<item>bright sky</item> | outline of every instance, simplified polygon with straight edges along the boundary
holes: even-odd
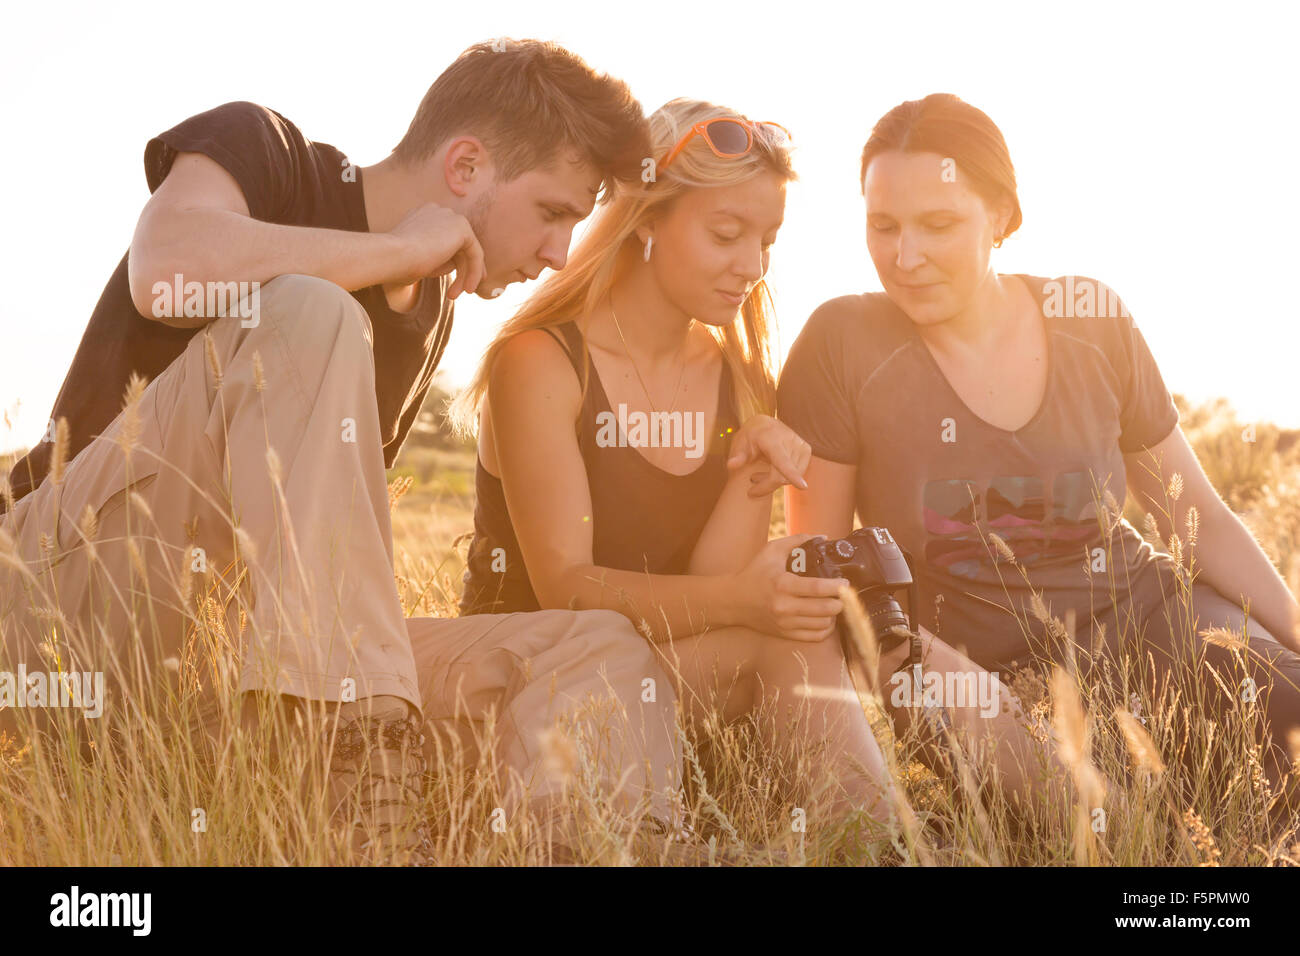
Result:
[[[147,193],[141,157],[148,138],[223,101],[247,99],[269,106],[362,166],[382,159],[403,133],[425,89],[465,46],[495,36],[553,38],[628,82],[648,112],[677,95],[713,100],[792,130],[801,182],[791,187],[771,269],[784,353],[815,306],[832,296],[881,288],[866,251],[856,163],[871,126],[889,107],[934,91],[953,92],[987,112],[1005,133],[1018,174],[1025,225],[995,256],[998,272],[1095,275],[1120,293],[1150,344],[1170,388],[1196,400],[1224,394],[1246,419],[1300,426],[1300,309],[1288,293],[1300,256],[1300,127],[1294,47],[1300,7],[1239,2],[1204,13],[1188,5],[1087,3],[1068,13],[1046,4],[741,2],[449,3],[317,2],[292,6],[242,0],[205,7],[171,1],[133,4],[18,4],[5,12],[7,47],[0,61],[0,145],[9,169],[0,246],[0,409],[22,401],[13,435],[0,434],[0,446],[35,443],[102,287],[126,248]],[[443,368],[453,384],[465,381],[493,330],[529,293],[516,285],[499,300],[462,299]]]

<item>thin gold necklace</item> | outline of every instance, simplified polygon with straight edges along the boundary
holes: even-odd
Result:
[[[612,297],[609,298],[610,311],[627,356],[642,387],[652,412],[657,415],[658,411],[654,404],[645,382],[631,353],[612,305]],[[672,401],[668,414],[672,413],[675,409],[676,400],[684,374],[685,363],[683,360],[679,373],[679,377],[672,396]],[[684,350],[684,338],[678,355]]]

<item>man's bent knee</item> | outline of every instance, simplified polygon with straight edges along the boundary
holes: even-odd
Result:
[[[373,330],[369,314],[350,293],[329,280],[308,275],[286,274],[271,280],[260,291],[259,319],[275,325],[305,319],[304,332],[312,336],[326,338],[336,335],[358,333],[368,346],[373,344]]]

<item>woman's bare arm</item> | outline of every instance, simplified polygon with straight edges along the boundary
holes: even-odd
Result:
[[[843,537],[853,530],[854,524],[857,466],[842,464],[813,456],[804,475],[808,488],[802,490],[792,486],[786,486],[786,512],[788,529],[791,534],[824,535],[830,538]]]
[[[728,460],[729,478],[693,553],[690,569],[692,573],[715,573],[740,570],[767,540],[770,531],[772,490],[786,484],[807,488],[805,476],[812,458],[810,446],[787,425],[768,415],[758,414],[748,419],[733,438]]]
[[[719,574],[740,572],[768,540],[771,518],[771,495],[755,498],[749,493],[756,480],[769,473],[770,466],[762,461],[755,461],[731,470],[722,492],[697,542],[689,564],[690,574]]]
[[[1249,601],[1250,614],[1283,644],[1300,652],[1300,605],[1248,528],[1216,492],[1179,425],[1164,440],[1144,451],[1125,455],[1128,488],[1155,519],[1165,543],[1176,533],[1183,541],[1183,566],[1189,566],[1194,553],[1187,544],[1189,509],[1194,506],[1198,514],[1197,542],[1194,554],[1200,581],[1209,584],[1233,602]],[[1168,493],[1175,474],[1181,475],[1182,490],[1176,502]]]

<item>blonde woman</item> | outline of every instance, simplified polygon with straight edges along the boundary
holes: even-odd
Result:
[[[795,709],[798,720],[778,719],[773,744],[786,744],[796,732],[831,738],[834,770],[843,786],[835,813],[862,811],[886,820],[891,804],[883,758],[847,678],[834,625],[841,606],[835,582],[803,578],[785,571],[792,540],[767,542],[772,491],[789,482],[801,487],[810,447],[771,416],[775,391],[770,351],[771,301],[763,279],[783,216],[786,183],[794,179],[785,129],[703,102],[678,98],[650,117],[654,155],[647,158],[643,185],[619,191],[593,224],[564,270],[551,277],[499,334],[453,413],[465,428],[478,424],[477,504],[462,613],[526,611],[541,608],[611,609],[627,615],[662,652],[694,722],[715,709],[731,721],[768,702]]]

